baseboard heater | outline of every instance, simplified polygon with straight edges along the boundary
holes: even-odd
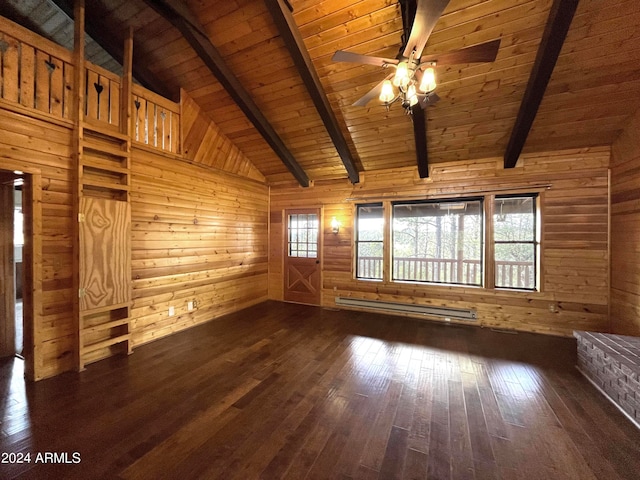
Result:
[[[352,297],[336,297],[335,301],[336,305],[348,307],[371,309],[391,313],[421,314],[427,316],[437,317],[445,319],[469,321],[473,322],[477,321],[477,312],[473,309],[463,309],[447,307],[440,307],[392,302],[373,300],[350,298]]]

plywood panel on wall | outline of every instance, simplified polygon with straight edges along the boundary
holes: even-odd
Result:
[[[83,217],[80,227],[80,286],[82,293],[80,297],[80,310],[84,311],[102,307],[122,304],[130,300],[130,229],[129,225],[130,209],[128,203],[115,200],[85,197],[80,199],[80,213]]]
[[[342,224],[339,234],[335,236],[327,226],[324,232],[325,249],[322,261],[323,271],[323,306],[335,306],[335,296],[342,296],[477,309],[480,325],[570,336],[574,329],[608,331],[608,170],[610,151],[608,147],[525,155],[516,169],[502,169],[502,158],[443,163],[432,166],[429,179],[419,179],[415,168],[402,168],[364,173],[361,184],[351,185],[343,181],[323,181],[306,190],[294,185],[273,186],[271,190],[270,298],[281,299],[283,237],[280,220],[282,211],[286,208],[322,205],[325,213],[324,226],[335,216]],[[353,246],[354,204],[375,201],[477,195],[481,192],[526,192],[532,190],[542,191],[542,287],[540,292],[520,292],[456,286],[431,286],[422,284],[355,281],[353,273]]]
[[[133,286],[132,337],[135,346],[267,299],[268,281],[267,245],[268,241],[268,188],[262,183],[214,169],[177,161],[173,158],[134,148],[132,156],[132,264]],[[188,310],[188,302],[196,302],[195,310]],[[169,316],[169,307],[175,307],[175,316]]]
[[[611,189],[611,315],[612,331],[619,334],[640,336],[640,250],[638,246],[640,242],[640,140],[638,133],[640,126],[640,109],[613,145],[612,150]]]

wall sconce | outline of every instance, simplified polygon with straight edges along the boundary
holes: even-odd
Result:
[[[331,221],[331,228],[334,235],[336,235],[340,232],[339,231],[341,225],[339,221],[334,217],[333,217]]]

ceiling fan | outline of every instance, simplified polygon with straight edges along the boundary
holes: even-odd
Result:
[[[340,50],[333,55],[332,60],[338,62],[349,62],[396,69],[371,90],[353,104],[355,106],[365,106],[376,97],[388,108],[394,103],[399,102],[408,114],[413,113],[413,107],[419,104],[423,109],[437,102],[440,98],[435,92],[436,85],[435,70],[436,65],[491,62],[496,58],[500,43],[500,39],[441,54],[431,55],[422,55],[428,39],[436,24],[450,0],[399,0],[403,21],[402,45],[395,59],[364,55]]]

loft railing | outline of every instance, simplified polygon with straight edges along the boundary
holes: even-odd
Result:
[[[72,104],[74,69],[71,52],[44,39],[0,17],[0,99],[19,108],[24,108],[41,114],[69,120],[73,118]]]
[[[84,109],[85,121],[97,123],[110,126],[118,129],[120,125],[120,109],[121,101],[120,97],[121,89],[121,80],[119,76],[100,67],[89,62],[85,63],[85,92],[84,96],[85,102]]]
[[[0,16],[0,102],[24,113],[33,112],[47,117],[71,121],[76,118],[73,110],[74,76],[75,66],[72,52]],[[133,84],[131,99],[122,98],[123,78],[89,62],[85,62],[85,80],[83,112],[85,121],[117,132],[123,129],[121,117],[123,102],[132,101],[131,137],[133,141],[164,152],[179,153],[181,148],[180,129],[181,111],[180,104],[168,100],[138,85]]]
[[[474,285],[480,285],[482,281],[481,261],[477,260],[437,259],[403,258],[397,256],[393,261],[393,275],[395,279],[420,281],[438,283],[448,283]],[[529,289],[535,287],[534,270],[532,263],[522,262],[497,261],[495,266],[496,270],[496,285],[508,288],[518,288]],[[383,257],[358,257],[358,276],[362,278],[382,278]]]
[[[180,104],[173,102],[137,85],[133,85],[133,118],[131,135],[133,140],[166,152],[178,153],[180,148]]]

